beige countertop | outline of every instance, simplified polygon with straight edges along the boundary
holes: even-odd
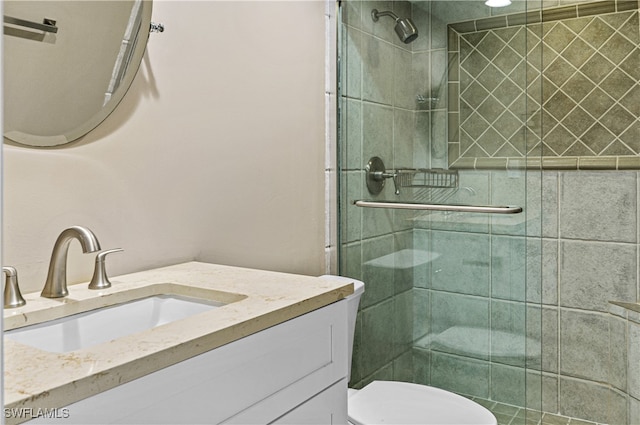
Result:
[[[4,329],[8,330],[96,308],[163,293],[214,299],[229,304],[193,316],[87,348],[65,353],[47,352],[4,338],[4,396],[5,408],[30,409],[61,407],[166,367],[342,299],[353,292],[353,286],[343,281],[194,262],[109,278],[113,286],[105,290],[89,290],[86,284],[69,286],[69,296],[59,299],[46,299],[35,293],[25,295],[28,304],[18,309],[4,309]]]

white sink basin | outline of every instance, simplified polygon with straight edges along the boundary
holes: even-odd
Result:
[[[128,335],[146,330],[203,312],[212,310],[226,304],[222,302],[192,298],[176,295],[155,295],[149,297],[68,316],[38,324],[4,332],[5,338],[49,352],[64,353],[89,347]]]

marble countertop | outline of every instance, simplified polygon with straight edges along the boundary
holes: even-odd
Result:
[[[88,305],[92,309],[158,293],[174,293],[185,296],[210,297],[230,303],[216,309],[94,346],[66,353],[47,352],[4,338],[4,408],[25,409],[52,408],[61,407],[166,367],[327,305],[353,293],[353,286],[345,281],[195,262],[177,265],[110,278],[113,287],[103,290],[89,290],[86,284],[70,285],[68,297],[60,299],[46,299],[35,293],[25,295],[28,304],[20,308],[4,310],[4,329],[8,330],[84,311]]]

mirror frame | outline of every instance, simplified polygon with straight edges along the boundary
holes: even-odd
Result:
[[[108,102],[95,114],[88,120],[78,125],[64,134],[49,136],[40,136],[17,131],[12,132],[4,130],[4,143],[22,146],[44,148],[53,148],[76,141],[96,128],[115,110],[129,90],[133,81],[138,73],[146,50],[150,33],[153,4],[153,0],[141,0],[141,23],[136,42],[135,50],[132,54],[124,76],[121,81],[119,86]],[[11,107],[5,102],[4,107]]]

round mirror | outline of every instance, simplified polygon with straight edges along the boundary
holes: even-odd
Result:
[[[71,142],[91,131],[111,113],[126,93],[142,60],[149,34],[152,5],[151,0],[89,1],[30,1],[4,1],[4,136],[11,141],[30,146],[49,147]]]

